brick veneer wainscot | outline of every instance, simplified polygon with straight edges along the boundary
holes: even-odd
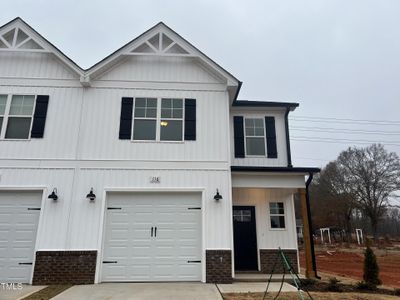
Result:
[[[94,284],[96,265],[97,251],[37,251],[33,279],[33,285],[69,284]]]
[[[273,266],[274,268],[274,264],[278,258],[278,250],[266,249],[260,249],[260,253],[261,271],[263,273],[270,274],[272,271]],[[298,273],[298,269],[297,250],[287,249],[282,249],[289,261],[292,266],[295,273]],[[283,273],[283,266],[281,262],[282,261],[278,261],[275,266],[274,274],[275,273]],[[288,273],[287,270],[286,273]]]
[[[232,278],[232,254],[231,250],[206,250],[206,283],[232,283],[233,279]]]

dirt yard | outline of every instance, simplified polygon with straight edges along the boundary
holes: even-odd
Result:
[[[327,273],[358,280],[362,280],[363,270],[363,259],[364,257],[362,249],[330,249],[328,250],[316,249],[317,270]],[[400,288],[400,251],[395,251],[375,250],[375,254],[377,255],[378,263],[380,270],[380,277],[384,285],[397,288]],[[300,263],[303,268],[305,265],[304,254],[301,251],[300,258]]]
[[[313,299],[318,300],[394,300],[399,298],[394,296],[378,295],[373,295],[354,293],[311,293]],[[260,300],[264,297],[262,293],[250,293],[234,294],[228,293],[230,294],[223,294],[224,300]],[[298,300],[299,298],[297,293],[283,293],[277,298],[280,300]],[[264,300],[269,300],[273,299],[273,294],[267,296]],[[305,299],[309,299],[309,297],[304,296]]]

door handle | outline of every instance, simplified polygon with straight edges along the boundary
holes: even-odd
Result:
[[[153,237],[153,227],[151,227],[151,237]]]
[[[154,235],[156,238],[157,234],[157,227],[155,227],[155,235]]]

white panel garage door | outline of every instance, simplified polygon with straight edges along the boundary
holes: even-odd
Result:
[[[107,196],[106,220],[102,274],[102,281],[201,281],[201,209],[201,195],[194,193],[149,193],[112,193]]]
[[[31,277],[32,265],[34,258],[34,251],[41,204],[42,193],[33,191],[0,191],[0,282],[29,283]]]

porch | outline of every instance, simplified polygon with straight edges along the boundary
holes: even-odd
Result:
[[[250,168],[246,171],[243,167],[236,170],[232,166],[232,193],[233,237],[233,268],[234,274],[232,278],[236,281],[259,281],[268,279],[265,274],[281,274],[286,273],[289,278],[288,270],[279,255],[279,248],[283,251],[285,258],[289,264],[291,269],[295,273],[299,273],[299,259],[296,228],[295,199],[299,199],[301,206],[300,214],[304,225],[304,241],[306,256],[306,277],[316,277],[316,271],[313,246],[310,236],[311,223],[307,193],[307,188],[312,178],[312,171],[319,171],[314,169],[302,168]],[[309,175],[309,180],[305,181],[305,175]]]
[[[299,263],[295,220],[294,199],[295,189],[269,188],[233,188],[232,194],[233,208],[234,263],[235,273],[235,277],[238,272],[251,272],[265,274],[281,274],[285,271],[277,249],[281,248],[293,269],[293,272],[298,273],[299,269]]]

